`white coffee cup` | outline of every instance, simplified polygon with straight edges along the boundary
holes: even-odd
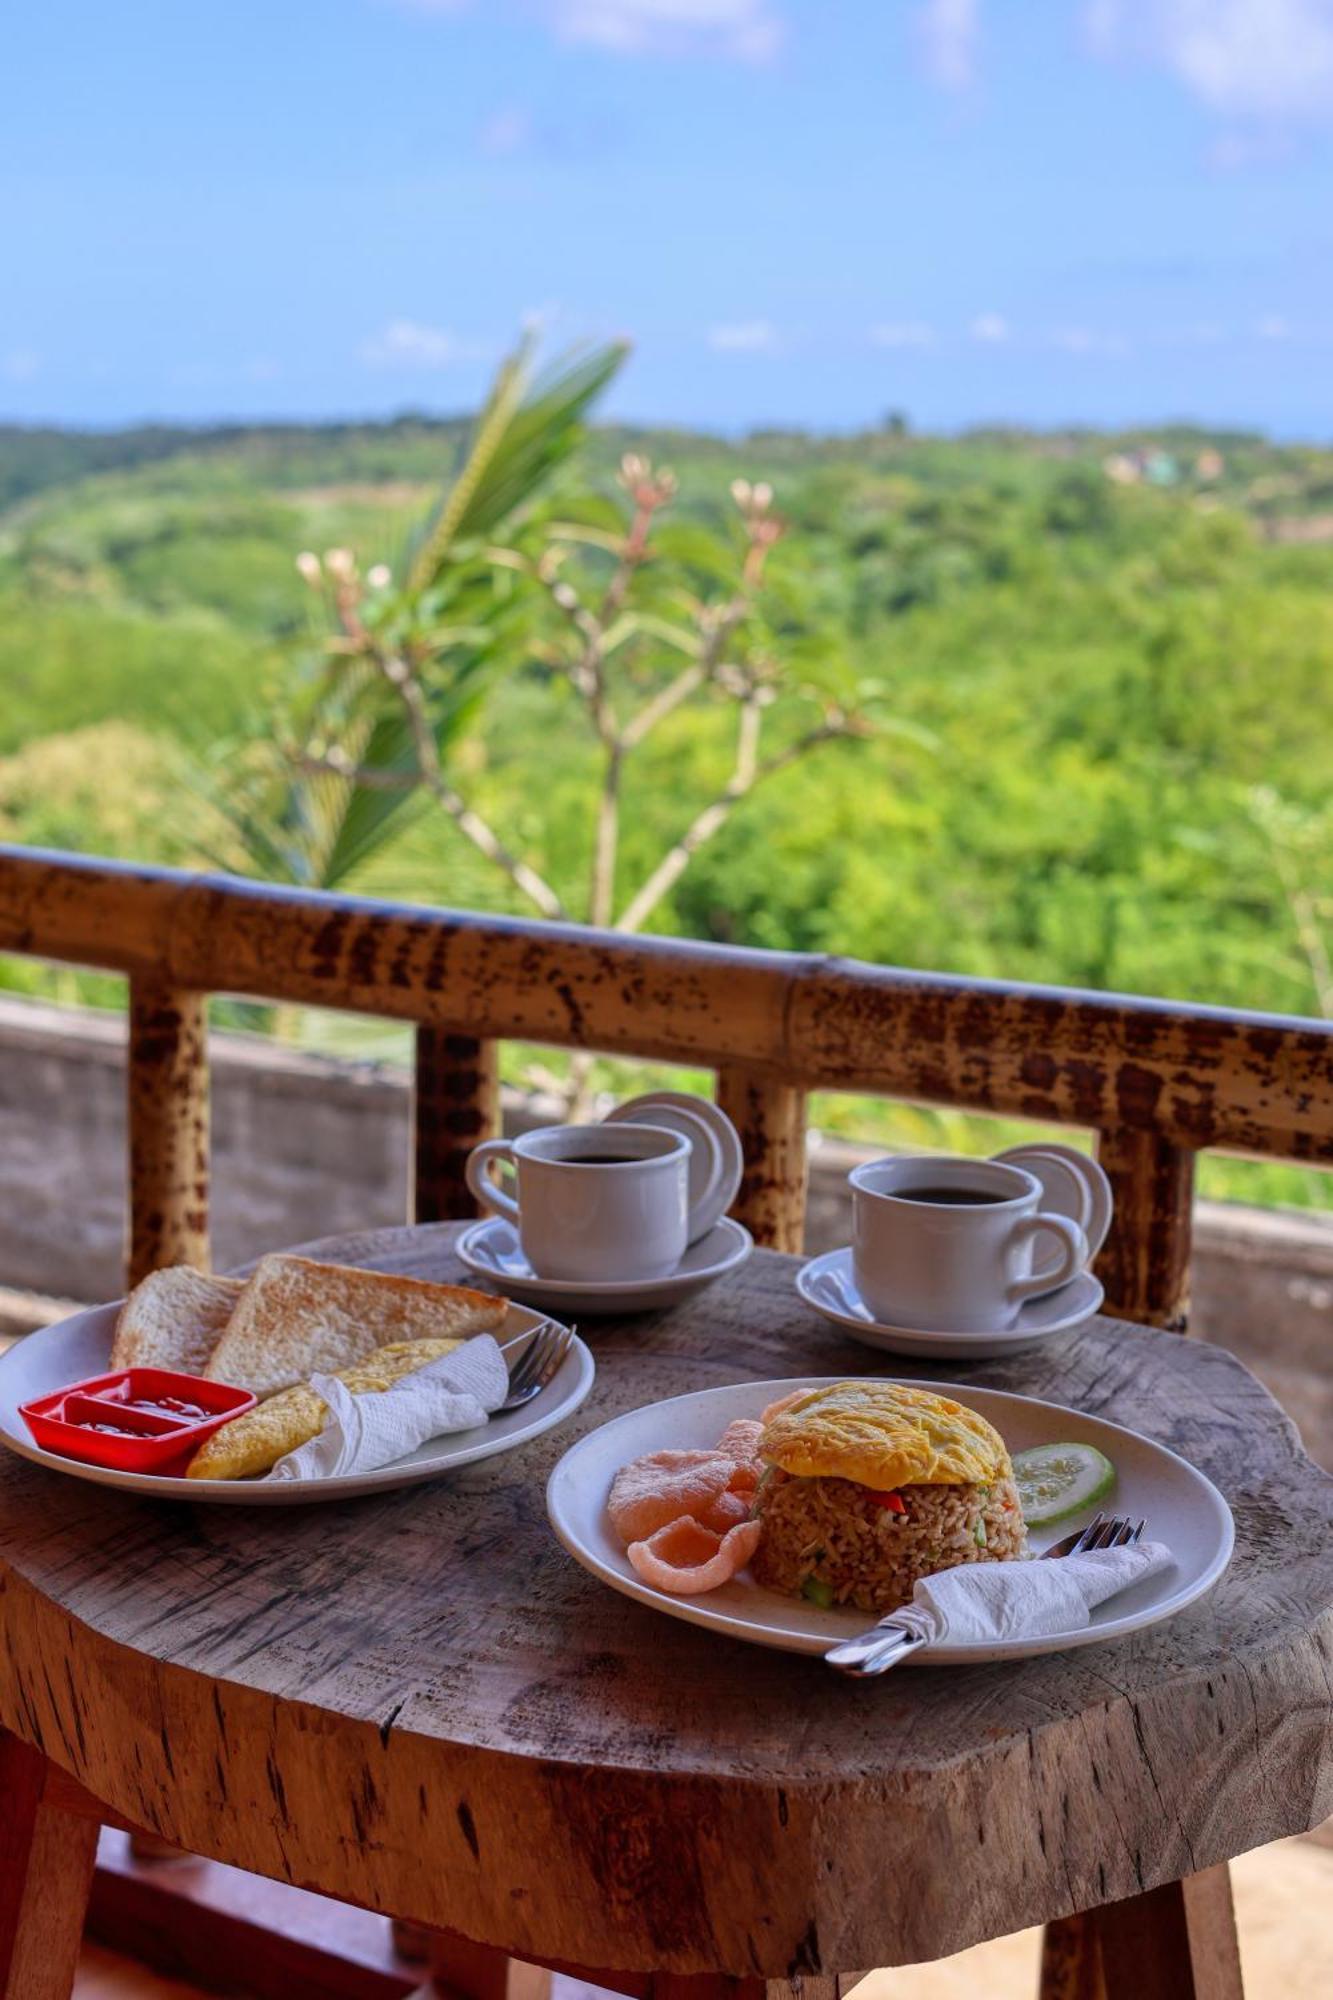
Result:
[[[853,1193],[853,1275],[861,1298],[881,1324],[931,1331],[964,1333],[1002,1331],[1013,1326],[1024,1302],[1068,1282],[1088,1259],[1088,1244],[1080,1226],[1063,1216],[1040,1211],[1041,1187],[1035,1176],[1016,1166],[972,1159],[923,1157],[876,1160],[855,1169],[850,1176]],[[1058,1259],[1033,1276],[1033,1247],[1046,1231],[1057,1239]]]
[[[480,1202],[515,1226],[525,1259],[538,1277],[585,1282],[630,1282],[664,1277],[676,1270],[691,1238],[692,1213],[688,1197],[689,1142],[681,1135],[653,1125],[622,1122],[611,1126],[557,1126],[537,1129],[514,1140],[486,1140],[469,1154],[466,1183]],[[517,1200],[494,1184],[489,1170],[496,1161],[511,1163],[517,1178]]]

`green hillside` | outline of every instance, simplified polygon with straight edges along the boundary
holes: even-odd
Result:
[[[877,690],[894,730],[825,749],[769,784],[704,848],[653,924],[695,935],[965,972],[1127,990],[1299,1013],[1329,1011],[1333,831],[1333,452],[1181,430],[1129,436],[988,433],[919,438],[894,421],[851,439],[770,433],[734,440],[604,429],[563,474],[558,504],[591,507],[628,447],[676,469],[675,534],[727,523],[731,479],[770,480],[789,529],[775,574],[774,644],[822,654]],[[0,836],[178,863],[213,853],[217,833],[188,773],[194,760],[262,719],[311,615],[294,554],[349,545],[365,563],[400,560],[406,534],[462,451],[463,423],[408,417],[392,424],[199,432],[154,428],[112,435],[0,430]],[[470,796],[530,849],[561,892],[576,896],[587,860],[591,742],[576,706],[559,707],[536,660],[492,698],[456,751]],[[725,749],[708,716],[690,712],[655,740],[625,805],[624,866],[633,870],[679,830],[682,792],[725,777]],[[520,907],[441,817],[415,811],[355,886],[445,903]],[[1210,1185],[1333,1205],[1325,1176],[1220,1164]],[[982,1128],[905,1112],[893,1134],[962,1144]],[[113,984],[62,977],[59,991],[113,999]],[[52,975],[9,963],[0,977],[50,991]]]

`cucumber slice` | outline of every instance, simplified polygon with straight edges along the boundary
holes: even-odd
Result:
[[[1056,1524],[1095,1505],[1113,1490],[1117,1476],[1113,1463],[1097,1448],[1080,1443],[1057,1443],[1030,1448],[1013,1456],[1014,1477],[1025,1521],[1031,1529]]]

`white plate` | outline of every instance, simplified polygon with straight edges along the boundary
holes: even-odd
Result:
[[[726,1113],[710,1100],[685,1093],[662,1091],[643,1094],[608,1113],[603,1123],[629,1122],[660,1126],[685,1138],[690,1145],[689,1198],[692,1207],[713,1182],[713,1196],[697,1221],[695,1241],[701,1241],[726,1213],[738,1193],[744,1168],[743,1151],[738,1133]]]
[[[820,1608],[761,1587],[745,1571],[718,1590],[693,1598],[670,1596],[642,1582],[632,1569],[606,1517],[605,1503],[614,1473],[631,1459],[654,1450],[710,1448],[733,1418],[754,1417],[771,1401],[790,1392],[846,1378],[826,1377],[748,1383],[700,1391],[629,1412],[580,1439],[558,1461],[547,1487],[547,1513],[562,1544],[582,1565],[614,1589],[668,1615],[737,1638],[784,1651],[820,1655],[833,1644],[863,1631],[874,1621],[862,1611]],[[1105,1452],[1120,1474],[1110,1505],[1147,1522],[1149,1536],[1170,1546],[1175,1565],[1096,1608],[1089,1627],[1035,1639],[931,1648],[911,1657],[925,1664],[974,1664],[1046,1654],[1110,1640],[1173,1616],[1210,1589],[1230,1561],[1235,1531],[1227,1502],[1207,1478],[1172,1451],[1105,1420],[1006,1392],[931,1382],[931,1388],[955,1396],[995,1425],[1012,1451],[1053,1442],[1086,1442]],[[1070,1522],[1031,1536],[1038,1551],[1069,1531]]]
[[[602,1282],[542,1279],[532,1273],[511,1223],[495,1216],[470,1225],[457,1244],[458,1257],[473,1274],[487,1280],[509,1295],[549,1309],[584,1315],[629,1313],[664,1309],[742,1265],[754,1249],[749,1231],[730,1218],[723,1218],[706,1236],[689,1247],[677,1269],[665,1277],[637,1282],[621,1280]]]
[[[1042,1186],[1041,1209],[1078,1221],[1082,1206],[1081,1192],[1085,1187],[1090,1197],[1090,1208],[1085,1230],[1089,1246],[1089,1263],[1096,1257],[1108,1234],[1113,1212],[1113,1192],[1107,1175],[1096,1160],[1072,1147],[1056,1142],[1041,1141],[1020,1145],[994,1156],[996,1162],[1016,1165],[1031,1173]],[[1038,1255],[1035,1272],[1059,1269],[1059,1250],[1054,1244]]]
[[[521,1409],[476,1429],[431,1439],[405,1458],[370,1472],[302,1481],[200,1480],[121,1471],[73,1460],[36,1445],[18,1411],[20,1405],[72,1382],[107,1372],[118,1303],[91,1308],[20,1339],[0,1361],[0,1444],[21,1456],[73,1477],[158,1498],[241,1505],[278,1506],[356,1497],[420,1482],[517,1447],[573,1414],[591,1391],[595,1373],[592,1355],[578,1338],[555,1377],[542,1393]],[[537,1323],[540,1316],[512,1305],[498,1337],[503,1345]]]
[[[842,1248],[812,1259],[803,1266],[796,1279],[797,1294],[821,1316],[846,1329],[865,1344],[884,1351],[930,1359],[978,1359],[1015,1354],[1053,1337],[1078,1331],[1096,1315],[1104,1300],[1104,1286],[1086,1270],[1055,1291],[1024,1303],[1014,1327],[990,1333],[960,1333],[896,1327],[876,1321],[856,1288],[850,1248]]]

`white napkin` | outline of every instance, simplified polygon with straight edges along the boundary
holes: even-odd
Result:
[[[1044,1637],[1089,1626],[1093,1607],[1170,1565],[1173,1559],[1165,1544],[1143,1543],[1048,1560],[966,1564],[917,1581],[912,1603],[892,1615],[891,1625],[919,1635],[929,1644],[990,1644],[1002,1640]]]
[[[508,1372],[497,1342],[488,1333],[467,1341],[462,1347],[399,1380],[383,1392],[356,1395],[333,1376],[315,1374],[310,1384],[328,1406],[328,1415],[320,1435],[280,1458],[266,1476],[270,1480],[312,1479],[374,1470],[401,1458],[434,1436],[481,1426],[508,1394]]]

